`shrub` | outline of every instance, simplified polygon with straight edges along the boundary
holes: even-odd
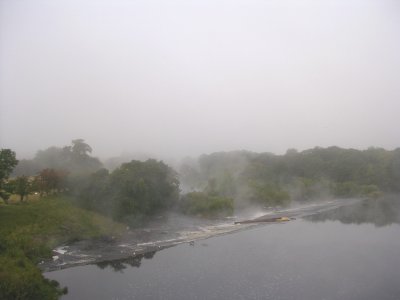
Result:
[[[198,215],[204,217],[214,217],[231,215],[233,212],[233,199],[225,197],[211,195],[201,192],[191,192],[184,195],[181,199],[180,205],[180,209],[186,214],[193,215]]]

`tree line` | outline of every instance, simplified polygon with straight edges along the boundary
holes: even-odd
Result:
[[[185,213],[206,216],[215,216],[233,212],[233,199],[220,196],[212,190],[206,190],[199,193],[189,193],[183,196],[180,189],[179,174],[164,162],[151,159],[144,161],[133,160],[122,164],[111,172],[104,167],[100,160],[90,155],[92,148],[81,139],[72,140],[71,146],[59,147],[51,147],[45,150],[40,150],[33,159],[17,161],[15,157],[15,153],[8,149],[3,149],[2,153],[8,153],[9,168],[7,170],[8,175],[2,179],[1,196],[6,203],[12,194],[18,194],[21,202],[29,194],[35,193],[41,196],[62,193],[69,196],[74,203],[84,208],[102,213],[120,221],[131,222],[146,218],[160,212],[173,208]]]
[[[206,216],[214,216],[232,213],[234,209],[239,209],[252,203],[263,206],[287,206],[293,201],[303,202],[332,197],[364,197],[377,198],[383,193],[398,193],[400,189],[400,148],[390,151],[380,148],[370,148],[366,150],[345,149],[337,147],[322,148],[318,147],[300,152],[291,148],[283,155],[243,151],[221,152],[203,155],[196,159],[186,159],[181,165],[178,172],[163,162],[152,159],[141,161],[134,160],[122,164],[111,172],[104,168],[100,160],[90,155],[92,148],[81,139],[75,139],[70,146],[54,147],[39,151],[33,159],[17,161],[14,152],[9,149],[2,149],[0,155],[0,197],[7,203],[11,194],[19,194],[21,202],[28,194],[37,193],[43,196],[61,192],[68,195],[80,206],[111,216],[115,219],[127,221],[131,219],[144,218],[172,208],[178,209],[183,213]]]
[[[26,196],[33,193],[37,193],[42,196],[60,192],[68,189],[67,184],[67,178],[70,173],[89,173],[101,167],[101,162],[96,158],[91,157],[88,153],[92,151],[91,147],[85,143],[83,139],[77,139],[72,141],[72,145],[61,148],[53,147],[38,152],[34,159],[17,161],[15,152],[8,149],[2,149],[0,153],[1,168],[0,175],[0,196],[7,204],[11,194],[18,194],[22,203]]]
[[[219,152],[201,156],[197,159],[186,160],[180,169],[182,183],[187,190],[207,190],[211,189],[218,194],[234,198],[236,207],[250,203],[255,203],[268,206],[287,205],[292,201],[310,201],[325,198],[338,197],[342,198],[355,197],[378,197],[383,193],[400,193],[400,148],[390,151],[380,148],[370,148],[365,150],[347,149],[337,147],[315,148],[300,152],[294,149],[290,149],[283,155],[275,155],[271,153],[257,153],[245,151]]]

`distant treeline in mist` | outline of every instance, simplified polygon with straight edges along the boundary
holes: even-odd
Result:
[[[31,189],[43,194],[62,192],[70,195],[78,205],[109,215],[119,220],[146,217],[168,209],[177,209],[184,213],[205,216],[216,216],[222,214],[231,214],[233,210],[255,205],[266,207],[285,206],[294,201],[301,202],[333,198],[363,197],[376,198],[383,193],[396,193],[400,191],[400,148],[392,151],[379,148],[370,148],[366,150],[344,149],[337,147],[322,148],[318,147],[300,152],[290,148],[284,155],[276,155],[269,153],[257,153],[245,151],[220,152],[193,158],[184,159],[176,171],[163,162],[152,159],[126,162],[112,171],[106,170],[100,160],[91,156],[91,147],[82,140],[72,140],[71,146],[49,148],[38,152],[32,160],[21,160],[13,171],[14,178],[30,178]]]
[[[256,153],[244,151],[222,152],[201,156],[197,159],[186,159],[180,168],[180,177],[182,186],[187,190],[204,190],[235,199],[236,206],[245,205],[250,202],[270,206],[289,204],[292,201],[307,201],[333,197],[377,197],[384,192],[400,192],[400,149],[389,151],[379,148],[370,148],[366,150],[344,149],[337,147],[322,148],[317,147],[300,152],[294,149],[289,149],[285,155],[276,155],[269,153]]]
[[[70,145],[62,147],[58,147],[52,146],[45,150],[39,150],[33,159],[23,159],[18,162],[18,164],[13,171],[13,176],[32,176],[44,169],[50,169],[68,171],[69,173],[80,174],[85,174],[93,172],[103,167],[103,165],[98,158],[90,156],[92,149],[83,139],[74,139]]]

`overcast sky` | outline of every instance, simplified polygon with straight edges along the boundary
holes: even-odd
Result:
[[[0,148],[13,148],[20,158],[32,156],[38,149],[69,144],[72,139],[83,138],[94,148],[94,155],[102,157],[119,155],[123,152],[149,152],[158,155],[177,157],[220,151],[243,149],[260,152],[284,153],[287,148],[307,149],[316,146],[324,147],[333,145],[363,149],[372,145],[392,149],[400,146],[400,0],[240,0],[185,0],[179,1],[125,0],[0,0]]]

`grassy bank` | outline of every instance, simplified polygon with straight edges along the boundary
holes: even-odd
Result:
[[[51,257],[51,249],[55,246],[81,239],[89,239],[118,234],[123,231],[123,226],[95,213],[78,208],[71,204],[67,199],[60,197],[50,197],[37,200],[32,200],[28,202],[8,205],[0,204],[0,299],[56,299],[64,292],[57,283],[46,280],[36,266],[41,259]]]

